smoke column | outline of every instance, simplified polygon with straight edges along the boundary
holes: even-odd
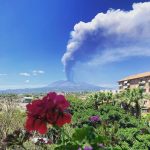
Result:
[[[89,22],[85,23],[86,22],[80,22],[74,26],[74,30],[71,32],[71,36],[69,40],[67,45],[67,49],[62,58],[62,62],[64,65],[67,78],[69,81],[73,81],[73,79],[76,63],[86,63],[90,66],[98,66],[117,61],[120,61],[128,57],[143,56],[150,57],[150,2],[146,2],[144,3],[137,3],[132,5],[133,9],[129,11],[117,10],[108,10],[107,13],[100,13],[96,15],[94,19]]]

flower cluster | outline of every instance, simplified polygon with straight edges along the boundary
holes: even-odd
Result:
[[[90,146],[86,146],[85,145],[84,150],[92,150],[94,149]]]
[[[83,150],[93,150],[93,147],[91,146],[84,146]],[[101,143],[96,145],[99,147],[97,148],[105,149],[105,146]],[[79,146],[78,150],[82,150],[81,146],[80,148]]]
[[[88,119],[92,122],[99,122],[100,120],[99,116],[92,116]]]
[[[99,148],[104,149],[106,147],[101,143],[99,144],[97,144]]]
[[[94,149],[90,146],[86,146],[82,149],[85,150],[92,150]],[[81,146],[80,148],[79,146],[78,150],[82,150]]]
[[[60,127],[64,125],[66,123],[70,123],[71,121],[71,115],[72,114],[68,113],[67,109],[70,105],[63,95],[58,95],[54,92],[51,92],[41,99],[35,100],[31,103],[26,106],[27,108],[27,118],[25,128],[29,131],[37,131],[41,134],[45,134],[47,131],[47,124],[55,125]]]

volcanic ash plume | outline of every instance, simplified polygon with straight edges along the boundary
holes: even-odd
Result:
[[[80,22],[74,26],[74,30],[71,32],[71,36],[67,46],[67,49],[62,58],[63,63],[65,68],[67,78],[69,81],[73,81],[73,77],[75,68],[77,63],[85,63],[89,66],[98,66],[106,64],[111,62],[120,61],[128,57],[143,56],[150,56],[150,2],[143,3],[139,3],[133,4],[133,9],[129,11],[117,10],[108,10],[107,13],[101,13],[97,14],[95,18],[90,22],[86,23],[84,22]]]

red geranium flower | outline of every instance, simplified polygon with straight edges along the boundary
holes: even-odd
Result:
[[[71,121],[71,114],[67,112],[67,109],[70,105],[63,95],[58,95],[54,92],[50,92],[41,100],[36,100],[26,106],[27,108],[27,117],[26,124],[25,126],[28,131],[37,131],[42,134],[45,134],[47,130],[47,124],[56,125],[61,127],[62,126],[66,123],[70,123]]]

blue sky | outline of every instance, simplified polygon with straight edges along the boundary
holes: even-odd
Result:
[[[45,1],[37,0],[27,0],[23,1],[17,0],[12,1],[8,0],[9,1],[0,1],[0,76],[0,89],[13,88],[35,87],[47,85],[56,80],[65,80],[66,76],[63,64],[61,60],[64,54],[67,50],[67,44],[70,37],[70,32],[74,30],[74,26],[81,21],[86,23],[91,21],[100,12],[106,13],[109,8],[120,9],[126,11],[132,9],[132,4],[136,2],[146,2],[141,0],[142,1],[127,0],[123,1],[117,0],[43,0]],[[130,74],[146,71],[150,71],[150,59],[146,56],[140,55],[138,56],[130,57],[117,61],[110,62],[103,65],[98,65],[87,67],[87,63],[91,62],[91,60],[82,62],[81,60],[77,61],[76,65],[71,68],[73,71],[74,80],[88,82],[98,85],[105,86],[103,85],[114,86],[119,79]],[[89,56],[85,54],[81,57],[88,58]],[[90,54],[88,55],[92,56],[94,55]]]

